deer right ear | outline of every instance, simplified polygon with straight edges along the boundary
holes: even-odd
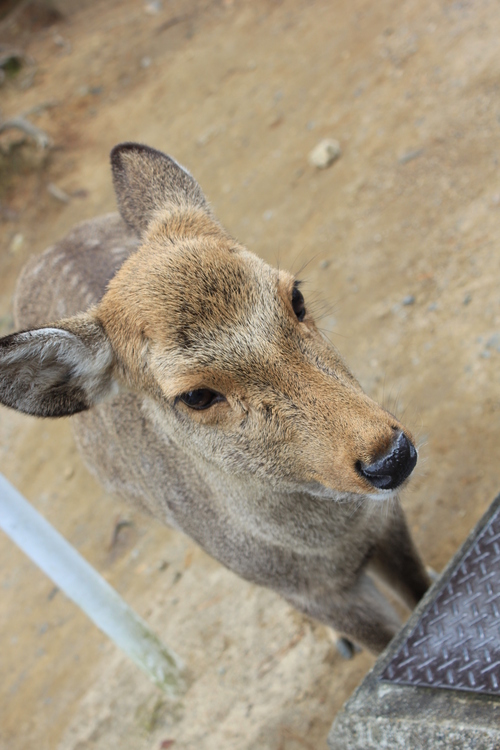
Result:
[[[170,206],[178,208],[201,208],[208,211],[208,205],[200,187],[188,171],[171,158],[161,152],[146,146],[134,143],[125,143],[115,146],[111,152],[111,162],[114,186],[121,215],[127,224],[140,235],[144,232],[157,212]]]
[[[118,391],[118,385],[113,376],[114,357],[110,343],[100,324],[87,314],[61,321],[54,326],[12,334],[0,339],[0,403],[28,414],[45,417],[67,416],[87,409]]]

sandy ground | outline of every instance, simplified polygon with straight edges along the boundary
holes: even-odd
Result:
[[[1,135],[0,333],[12,331],[11,302],[16,278],[25,260],[63,235],[76,221],[115,209],[107,153],[117,141],[137,140],[169,152],[193,171],[227,229],[268,261],[288,267],[305,279],[304,294],[369,394],[396,411],[420,439],[420,465],[403,499],[415,537],[427,563],[441,570],[499,489],[500,227],[500,7],[492,0],[381,0],[252,2],[110,2],[60,3],[62,17],[28,5],[13,25],[2,21],[0,39],[25,50],[35,63],[8,77],[0,90],[2,118],[29,112],[31,121],[51,135],[54,147],[40,152],[16,130]],[[180,535],[162,527],[102,491],[82,465],[73,445],[69,421],[38,421],[3,409],[0,413],[0,469],[186,661],[194,680],[182,702],[171,706],[137,669],[4,537],[0,536],[0,745],[3,750],[104,750],[108,748],[161,750],[297,750],[323,748],[334,715],[373,662],[365,652],[346,663],[337,656],[325,628],[299,615],[273,594],[236,579]],[[308,166],[307,155],[323,136],[340,140],[342,157],[326,171]],[[116,522],[128,521],[112,544]]]

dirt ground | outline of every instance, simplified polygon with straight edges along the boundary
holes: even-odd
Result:
[[[137,140],[171,153],[196,175],[226,228],[269,262],[290,268],[306,281],[303,294],[369,394],[395,411],[418,437],[421,461],[403,500],[413,533],[427,563],[440,571],[499,490],[500,334],[500,8],[494,0],[366,0],[255,2],[181,0],[66,3],[58,5],[26,4],[0,22],[0,41],[25,50],[29,58],[17,72],[11,66],[0,89],[1,118],[23,114],[52,138],[52,149],[37,149],[19,130],[0,135],[0,334],[12,331],[11,301],[16,279],[25,260],[59,238],[79,220],[115,209],[107,155],[114,143]],[[374,661],[364,652],[348,663],[338,657],[325,628],[303,617],[271,593],[241,581],[203,554],[193,543],[104,493],[82,465],[72,442],[70,420],[41,421],[0,410],[0,470],[101,573],[187,663],[194,681],[182,701],[173,706],[6,537],[0,535],[0,748],[11,750],[162,750],[298,750],[323,748],[334,715]],[[310,167],[307,154],[324,136],[339,139],[343,156],[327,170]]]

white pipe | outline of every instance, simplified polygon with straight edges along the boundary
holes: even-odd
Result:
[[[83,610],[92,621],[142,669],[164,691],[175,697],[186,688],[182,675],[183,665],[179,657],[162,643],[146,624],[121,598],[114,590],[78,553],[24,498],[0,473],[0,527],[54,582],[59,588]]]

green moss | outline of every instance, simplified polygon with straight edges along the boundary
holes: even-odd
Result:
[[[21,58],[17,55],[13,55],[6,59],[1,66],[7,78],[12,78],[16,76],[19,72],[23,66],[23,62]]]

